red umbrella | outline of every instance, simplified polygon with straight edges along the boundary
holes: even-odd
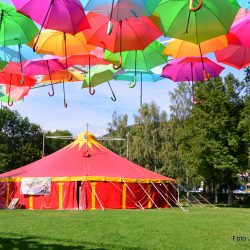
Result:
[[[162,35],[161,31],[151,22],[149,18],[145,17],[136,18],[132,18],[120,21],[113,21],[113,32],[109,35],[107,35],[107,29],[109,21],[109,18],[95,13],[87,13],[87,17],[91,26],[91,29],[85,30],[83,32],[89,44],[92,44],[112,52],[119,52],[133,50],[142,50],[146,48],[149,44]]]
[[[8,94],[9,98],[11,98],[15,101],[17,101],[21,99],[27,95],[28,95],[29,91],[30,91],[30,87],[29,86],[25,87],[21,86],[23,87],[9,86],[9,85],[4,87],[6,87],[6,94]]]
[[[250,48],[247,47],[243,45],[242,44],[234,34],[229,33],[227,36],[228,41],[228,45],[229,46],[224,49],[216,51],[215,54],[217,61],[228,65],[240,70],[241,69],[250,65]]]
[[[36,79],[32,77],[26,76],[24,76],[24,82],[22,85],[22,76],[21,74],[13,73],[7,73],[3,71],[1,72],[0,73],[0,84],[4,84],[5,85],[21,87],[23,86],[27,86],[31,87],[35,85],[36,81]]]

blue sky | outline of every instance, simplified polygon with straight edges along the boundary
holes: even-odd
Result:
[[[133,89],[128,88],[128,82],[120,81],[110,81],[117,98],[116,102],[111,101],[111,91],[106,83],[95,88],[97,94],[90,96],[87,89],[81,90],[81,82],[75,83],[65,83],[66,93],[66,97],[68,104],[68,108],[64,109],[63,98],[62,85],[55,86],[55,97],[48,97],[49,87],[31,90],[30,94],[21,102],[15,103],[12,108],[18,111],[22,116],[26,116],[33,122],[41,125],[44,130],[66,129],[71,131],[75,135],[83,131],[88,123],[90,130],[97,135],[104,134],[110,120],[111,122],[112,114],[115,110],[119,114],[128,114],[129,118],[129,124],[133,123],[133,115],[136,114],[140,106],[140,91],[139,84]],[[173,91],[177,84],[169,80],[165,79],[158,82],[143,82],[143,102],[148,102],[155,101],[161,108],[169,113],[169,108],[170,102],[169,91]],[[229,67],[222,73],[224,75],[232,71],[237,77],[242,77],[242,73]],[[9,0],[3,2],[11,2]]]

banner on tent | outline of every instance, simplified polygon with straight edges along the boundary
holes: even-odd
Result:
[[[39,177],[37,178],[23,178],[21,184],[21,189],[20,193],[26,195],[49,195],[51,192],[51,177]]]

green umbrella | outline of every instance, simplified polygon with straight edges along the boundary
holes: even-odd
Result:
[[[173,0],[162,0],[155,10],[154,15],[159,16],[159,21],[155,17],[151,19],[161,28],[165,36],[172,37],[192,42],[197,44],[209,39],[225,34],[227,34],[238,11],[240,7],[237,0],[180,0],[179,1]]]
[[[9,62],[3,61],[0,57],[0,70],[2,70],[8,63]]]
[[[109,82],[111,80],[113,80],[113,75],[118,71],[114,69],[113,69],[112,65],[96,65],[91,68],[91,72],[89,71],[84,80],[82,86],[82,88],[89,88],[89,90],[90,94],[94,94],[96,92],[91,90],[91,87],[99,85],[107,81],[110,88],[113,95],[114,96],[110,98],[114,101],[116,101],[116,98]]]
[[[25,44],[32,40],[37,34],[38,30],[36,26],[32,20],[25,16],[17,12],[15,8],[6,4],[2,3],[0,3],[0,45],[7,46],[14,45],[18,45],[21,70],[23,72],[21,60],[21,44]]]
[[[4,86],[0,86],[0,102],[8,103],[9,106],[13,106],[12,105],[14,101],[8,94],[7,96]]]
[[[154,41],[147,47],[143,50],[139,50],[129,51],[122,52],[122,68],[128,70],[134,70],[134,80],[133,84],[130,84],[130,87],[134,87],[136,83],[136,78],[137,70],[145,71],[149,71],[153,68],[159,65],[164,64],[167,62],[167,56],[163,54],[162,53],[165,48],[166,47],[159,42],[158,41]],[[110,53],[112,52],[106,50],[104,54],[104,59],[111,62],[115,64],[119,63],[120,55],[120,53]]]

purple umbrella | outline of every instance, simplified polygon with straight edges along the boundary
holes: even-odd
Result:
[[[163,68],[162,75],[163,77],[168,78],[174,81],[174,82],[191,81],[202,81],[207,80],[206,78],[206,74],[204,74],[204,70],[203,67],[205,68],[205,72],[210,76],[208,77],[215,77],[219,76],[219,75],[224,68],[213,61],[205,57],[203,57],[203,61],[200,57],[188,57],[184,58],[180,58],[172,61]]]
[[[51,85],[52,89],[52,93],[48,93],[50,97],[54,95],[54,89],[51,77],[51,73],[55,71],[63,70],[65,69],[65,65],[60,62],[59,62],[57,58],[53,59],[48,59],[44,58],[44,59],[31,60],[27,61],[24,65],[24,74],[27,75],[31,76],[40,75],[49,75],[50,77]]]
[[[18,11],[23,14],[28,16],[36,22],[41,25],[41,28],[36,42],[39,38],[42,28],[57,30],[66,33],[75,34],[81,31],[90,27],[83,8],[81,2],[78,0],[12,0],[13,3]]]

